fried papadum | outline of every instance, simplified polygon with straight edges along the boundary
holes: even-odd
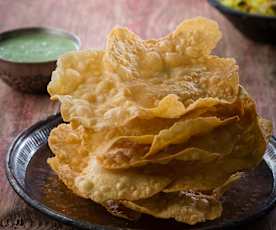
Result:
[[[113,215],[135,221],[142,213],[165,219],[171,218],[191,225],[220,217],[222,213],[221,197],[244,172],[257,166],[261,160],[272,132],[271,122],[258,116],[254,100],[239,83],[238,67],[234,59],[218,57],[210,54],[222,36],[217,23],[208,19],[200,17],[182,22],[171,34],[156,40],[143,40],[137,35],[124,28],[114,28],[108,36],[105,50],[97,51],[92,50],[73,52],[60,57],[47,89],[52,99],[61,101],[61,116],[67,124],[61,124],[50,132],[49,144],[54,156],[48,159],[49,164],[66,186],[79,196],[92,200],[102,205]]]

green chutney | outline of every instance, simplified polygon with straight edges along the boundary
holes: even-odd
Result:
[[[69,51],[78,50],[78,45],[72,40],[63,35],[53,34],[41,31],[32,31],[34,32],[20,33],[15,36],[11,36],[0,40],[0,58],[11,61],[18,62],[27,63],[44,62],[56,60],[59,56]]]

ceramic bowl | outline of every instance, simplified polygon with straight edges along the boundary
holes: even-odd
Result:
[[[245,13],[225,6],[221,4],[219,0],[208,0],[209,4],[215,8],[229,20],[237,29],[247,37],[257,42],[276,44],[276,16],[266,16],[254,14]]]
[[[0,78],[7,84],[11,87],[17,90],[27,93],[42,94],[47,92],[47,85],[51,78],[51,72],[55,69],[56,65],[56,60],[57,59],[43,62],[25,63],[27,62],[17,62],[5,59],[0,57]],[[0,41],[4,39],[22,34],[37,32],[44,32],[61,36],[65,37],[72,40],[76,45],[76,50],[79,50],[80,46],[80,39],[74,34],[66,32],[62,30],[52,28],[36,27],[32,27],[28,28],[23,28],[7,31],[0,34]]]

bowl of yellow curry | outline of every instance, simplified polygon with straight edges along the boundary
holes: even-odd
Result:
[[[80,47],[80,40],[76,35],[58,29],[39,27],[31,27],[27,28],[21,28],[4,32],[0,34],[0,78],[8,85],[14,89],[27,93],[34,93],[38,94],[47,92],[46,89],[51,77],[51,72],[55,69],[57,58],[62,55],[68,52],[78,50]]]
[[[219,11],[242,33],[247,37],[255,41],[267,43],[276,44],[276,0],[208,0],[209,4],[211,5]]]

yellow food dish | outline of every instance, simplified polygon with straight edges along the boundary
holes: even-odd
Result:
[[[220,0],[221,3],[226,6],[240,11],[252,14],[257,14],[267,16],[276,16],[276,1],[274,0]]]
[[[262,159],[272,130],[271,123],[257,115],[254,101],[239,83],[238,68],[234,59],[218,57],[210,54],[222,36],[216,22],[199,17],[182,22],[175,31],[157,40],[143,40],[138,36],[125,28],[114,28],[108,36],[105,50],[89,50],[69,53],[59,58],[56,69],[48,86],[48,90],[52,100],[59,100],[61,104],[61,114],[65,123],[52,130],[49,139],[49,145],[55,156],[48,159],[48,163],[67,187],[79,196],[92,200],[102,205],[111,213],[123,218],[128,218],[127,211],[148,214],[158,218],[171,218],[191,225],[220,217],[223,209],[220,198],[241,176],[243,172],[257,166]],[[124,211],[118,210],[124,206]]]

